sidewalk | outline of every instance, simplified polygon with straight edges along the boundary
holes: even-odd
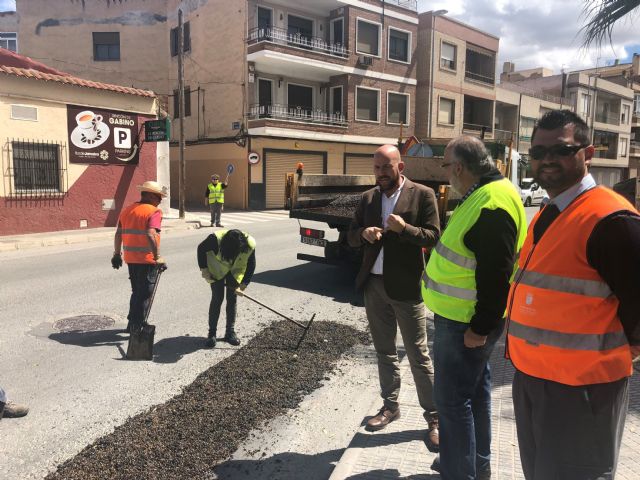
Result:
[[[402,387],[400,396],[401,418],[393,422],[382,431],[368,432],[361,427],[344,452],[329,480],[358,480],[409,479],[416,480],[439,479],[440,475],[429,469],[435,455],[427,450],[422,439],[426,431],[426,426],[418,400],[407,357],[401,363]],[[511,393],[511,383],[514,371],[510,362],[503,358],[504,346],[503,340],[497,344],[491,359],[492,379],[492,480],[519,480],[524,478],[521,469]],[[635,374],[630,380],[630,393],[629,408],[616,476],[617,480],[637,479],[640,468],[640,382]],[[363,417],[375,414],[381,404],[381,399],[377,395],[372,401],[370,410],[363,413]]]
[[[0,236],[0,253],[3,252],[27,249],[40,247],[84,243],[108,239],[113,239],[115,231],[115,227],[102,227],[98,228],[93,228],[59,231],[18,235]],[[162,224],[162,232],[165,234],[175,231],[186,230],[200,228],[201,224],[197,214],[185,212],[185,219],[180,219],[178,213],[178,209],[170,209],[169,215],[164,216]]]

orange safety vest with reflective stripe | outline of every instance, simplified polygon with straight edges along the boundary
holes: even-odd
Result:
[[[122,210],[119,220],[121,226],[121,230],[123,246],[124,260],[127,263],[142,264],[155,264],[153,253],[147,236],[148,224],[148,220],[155,212],[161,210],[151,204],[135,203]],[[159,249],[160,241],[160,236],[156,232],[156,242]]]
[[[595,226],[600,220],[617,211],[637,212],[634,207],[621,196],[604,187],[596,187],[579,196],[565,209],[549,227],[537,244],[533,244],[533,230],[540,214],[536,215],[530,226],[519,260],[519,266],[509,296],[507,353],[516,368],[522,372],[532,376],[574,386],[612,382],[632,374],[631,352],[621,322],[617,314],[619,301],[607,284],[587,260],[587,242]]]

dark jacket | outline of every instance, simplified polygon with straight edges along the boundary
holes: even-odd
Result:
[[[401,301],[415,301],[421,299],[420,280],[424,267],[421,247],[434,247],[440,236],[438,211],[434,192],[431,188],[412,182],[405,178],[405,183],[398,199],[393,213],[402,217],[407,224],[405,230],[400,234],[390,231],[384,231],[381,241],[371,244],[362,238],[362,232],[366,227],[377,226],[382,228],[382,194],[377,187],[364,192],[349,229],[347,242],[353,247],[364,247],[363,261],[356,279],[356,288],[361,290],[364,286],[381,249],[384,245],[383,279],[386,291],[390,298]]]

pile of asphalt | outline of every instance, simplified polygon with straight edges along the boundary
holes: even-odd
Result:
[[[235,353],[204,372],[180,394],[168,401],[130,419],[111,433],[97,440],[45,478],[52,480],[198,479],[210,476],[215,466],[229,457],[247,437],[251,430],[271,419],[297,407],[304,396],[319,388],[342,355],[358,344],[365,344],[369,341],[366,333],[336,322],[314,322],[299,349],[294,348],[304,330],[284,320],[266,328]]]
[[[340,216],[352,217],[360,201],[362,195],[360,193],[356,194],[347,194],[338,196],[338,197],[322,209],[323,213]]]

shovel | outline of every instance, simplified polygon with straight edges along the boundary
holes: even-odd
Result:
[[[242,296],[252,301],[274,313],[293,323],[304,330],[303,334],[299,340],[296,345],[295,350],[297,350],[304,339],[316,315],[315,312],[312,316],[307,325],[297,321],[283,314],[255,299],[243,292]]]
[[[148,308],[145,313],[145,318],[141,330],[133,331],[130,334],[126,357],[128,360],[152,360],[153,356],[153,349],[155,330],[155,325],[151,325],[147,323],[150,312],[158,286],[161,274],[166,268],[164,265],[156,267],[158,268],[156,280],[149,302]]]

